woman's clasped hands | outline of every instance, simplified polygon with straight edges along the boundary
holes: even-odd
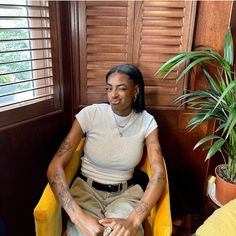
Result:
[[[99,223],[105,227],[103,234],[103,236],[134,236],[138,230],[139,225],[135,225],[135,223],[127,219],[115,218],[105,218],[100,220],[99,219]]]

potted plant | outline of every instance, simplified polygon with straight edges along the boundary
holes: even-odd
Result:
[[[209,89],[205,90],[187,91],[175,100],[182,105],[187,105],[193,116],[188,122],[187,127],[191,127],[191,130],[200,125],[205,121],[215,120],[218,124],[214,134],[204,137],[197,142],[194,149],[202,145],[207,152],[205,160],[207,160],[212,157],[218,152],[220,152],[224,161],[224,165],[221,165],[216,168],[216,175],[220,175],[220,182],[225,181],[231,186],[235,188],[234,190],[229,190],[235,195],[225,199],[219,195],[220,188],[218,184],[219,180],[216,179],[216,197],[219,202],[223,204],[236,197],[236,76],[233,62],[234,54],[233,41],[231,31],[229,29],[225,37],[224,52],[224,56],[222,56],[217,52],[204,46],[200,46],[189,52],[181,52],[163,64],[156,74],[165,77],[182,63],[187,63],[186,67],[178,76],[177,81],[178,81],[193,68],[197,66],[200,68],[202,74],[209,84]],[[226,189],[224,185],[223,190],[225,195]]]

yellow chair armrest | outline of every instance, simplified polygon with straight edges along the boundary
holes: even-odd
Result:
[[[43,194],[34,210],[35,227],[36,235],[39,236],[47,235],[48,236],[61,236],[62,229],[62,225],[61,210],[60,204],[51,189],[49,184],[47,184],[47,185],[43,193]]]
[[[166,173],[166,182],[164,190],[157,204],[151,211],[145,222],[145,235],[150,236],[150,235],[157,236],[171,236],[172,232],[172,221],[171,214],[170,201],[169,190],[168,175],[166,165],[164,160],[165,169]],[[140,168],[147,173],[150,178],[151,175],[151,169],[147,159],[147,157],[145,161]]]
[[[48,183],[39,201],[34,210],[35,227],[36,235],[39,236],[61,236],[62,230],[62,225],[61,206],[58,200],[52,191],[50,186]],[[82,139],[75,152],[72,159],[66,168],[65,173],[68,184],[71,183],[78,169],[79,165],[79,161],[81,156],[83,152],[84,139]]]

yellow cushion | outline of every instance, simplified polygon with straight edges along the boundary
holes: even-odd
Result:
[[[196,236],[231,236],[236,235],[236,199],[234,199],[222,207],[214,211],[214,213],[209,217],[207,219],[197,230],[196,232]]]

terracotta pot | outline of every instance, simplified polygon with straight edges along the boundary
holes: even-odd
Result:
[[[226,181],[219,176],[218,177],[217,170],[217,169],[223,166],[225,166],[224,164],[220,164],[222,165],[218,165],[215,169],[216,181],[216,192],[215,196],[218,201],[223,205],[224,205],[231,200],[236,199],[236,184],[233,184]]]

